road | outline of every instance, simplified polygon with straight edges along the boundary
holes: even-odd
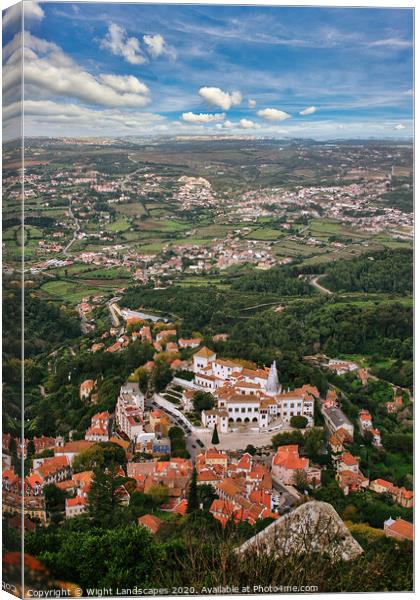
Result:
[[[115,304],[122,298],[120,297],[114,297],[107,301],[107,303],[108,309],[110,313],[112,324],[115,327],[119,327],[120,323],[119,317],[113,306]]]
[[[80,231],[80,227],[79,220],[75,217],[73,211],[72,212],[71,200],[70,202],[69,210],[69,214],[73,219],[75,224],[75,228],[72,239],[70,241],[63,250],[63,255],[68,255],[68,251],[69,249],[77,239],[77,235]]]
[[[323,274],[315,276],[310,276],[309,283],[314,287],[320,291],[320,292],[328,295],[332,295],[333,293],[328,289],[319,284],[319,279],[325,275]]]
[[[186,437],[186,447],[194,464],[197,454],[201,453],[204,443],[202,447],[198,442],[200,436],[196,434],[178,417],[152,399],[148,403],[149,408],[157,408],[165,412],[174,426],[180,427],[183,431]]]

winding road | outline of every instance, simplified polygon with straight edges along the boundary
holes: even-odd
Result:
[[[69,249],[77,239],[77,234],[78,234],[80,230],[80,226],[79,221],[75,216],[72,210],[71,201],[70,203],[69,210],[69,214],[73,219],[75,224],[75,228],[72,239],[70,241],[65,247],[63,250],[63,255],[68,255],[68,251]]]
[[[317,289],[322,293],[329,295],[331,295],[334,293],[330,290],[324,287],[319,283],[319,279],[325,275],[326,274],[320,274],[322,275],[310,276],[309,281],[310,285],[311,285]]]

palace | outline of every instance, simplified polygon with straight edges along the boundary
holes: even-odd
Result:
[[[283,391],[278,379],[277,370],[275,360],[270,368],[258,369],[250,369],[235,361],[218,359],[215,353],[204,346],[193,356],[194,384],[204,390],[212,393],[217,401],[217,406],[213,409],[202,412],[202,422],[205,427],[212,428],[216,425],[221,433],[227,433],[230,427],[240,424],[250,424],[261,429],[265,429],[275,421],[279,424],[288,424],[293,416],[303,416],[307,418],[309,426],[313,424],[314,407],[315,397],[318,397],[318,389],[308,385],[292,391]]]

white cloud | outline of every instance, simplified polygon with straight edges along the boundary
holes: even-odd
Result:
[[[164,37],[160,34],[156,34],[154,35],[144,35],[143,40],[146,46],[149,53],[153,58],[157,58],[162,55],[167,55],[169,58],[176,59],[176,53],[174,49],[169,47],[166,43]]]
[[[400,123],[398,124],[393,128],[396,130],[402,130],[406,128],[407,127],[403,124]]]
[[[265,108],[267,109],[260,110],[257,112],[258,116],[270,121],[282,121],[292,117],[291,116],[291,115],[283,111],[273,108]]]
[[[40,130],[46,135],[52,134],[57,135],[99,135],[116,135],[133,134],[141,132],[152,132],[164,126],[166,121],[165,117],[154,113],[146,112],[122,112],[117,109],[95,109],[71,103],[61,103],[48,100],[25,100],[24,104],[25,120],[25,130],[28,135],[39,134]],[[16,102],[3,109],[3,116],[6,123],[13,123],[13,120],[21,114],[21,102]]]
[[[45,14],[43,10],[39,5],[38,0],[31,0],[33,1],[16,4],[5,11],[2,21],[3,29],[17,24],[21,25],[22,15],[22,5],[24,9],[24,17],[25,23],[36,21],[40,21],[44,18]]]
[[[242,118],[241,120],[240,118],[239,124],[238,124],[241,129],[255,129],[260,128],[260,125],[257,123],[253,121],[248,119]]]
[[[223,113],[214,114],[202,113],[197,114],[192,112],[182,113],[182,120],[189,123],[207,123],[223,121],[225,118],[225,114]]]
[[[149,89],[146,84],[142,82],[134,76],[124,76],[108,74],[103,74],[99,76],[103,82],[111,87],[117,91],[123,93],[128,93],[148,95],[150,93]]]
[[[413,45],[411,40],[407,40],[398,38],[385,38],[387,39],[382,39],[370,42],[367,45],[370,47],[384,47],[389,46],[395,48],[409,48]]]
[[[309,107],[308,107],[299,112],[300,115],[304,116],[314,114],[316,111],[317,110],[315,106],[311,106]]]
[[[252,109],[256,107],[256,100],[252,99],[248,99],[248,107]]]
[[[123,57],[129,64],[143,64],[148,61],[141,50],[139,40],[134,37],[128,37],[126,30],[122,27],[112,22],[108,27],[108,31],[104,38],[100,44],[101,48],[111,51],[114,55]]]
[[[217,129],[232,129],[234,126],[232,122],[228,120],[227,120],[222,123],[217,123],[215,127]]]
[[[24,42],[25,70],[25,81],[26,97],[30,99],[43,98],[47,95],[60,96],[79,100],[88,104],[94,104],[110,107],[140,108],[150,103],[150,91],[148,87],[134,76],[112,75],[105,74],[93,75],[80,66],[56,44],[38,38],[25,31],[23,38]],[[13,90],[18,90],[20,83],[19,52],[20,41],[23,37],[18,33],[4,49],[3,85],[12,99],[17,97]],[[10,102],[9,97],[6,103]]]
[[[239,105],[242,100],[242,96],[240,91],[235,91],[231,93],[224,91],[217,87],[203,87],[199,90],[199,94],[209,105],[216,106],[224,110],[229,110],[232,106]]]

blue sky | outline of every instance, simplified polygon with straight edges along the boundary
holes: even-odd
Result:
[[[162,5],[32,2],[25,9],[25,126],[27,135],[98,135],[189,134],[309,137],[320,139],[359,137],[410,137],[412,133],[413,14],[410,9],[305,8],[246,6]],[[13,87],[14,56],[18,47],[17,18],[10,8],[6,23],[4,62],[6,76],[12,82],[6,93],[6,119],[15,119],[17,91]]]

